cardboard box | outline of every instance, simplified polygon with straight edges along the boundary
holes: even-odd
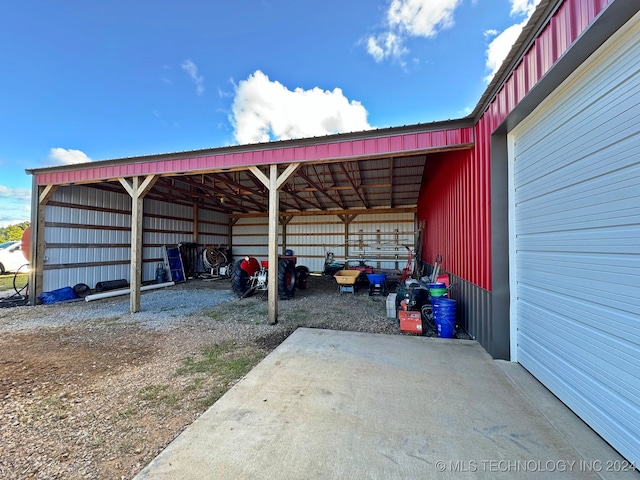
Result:
[[[400,330],[401,332],[418,334],[421,335],[423,334],[422,321],[421,313],[418,311],[411,311],[399,310],[398,315],[400,322]]]

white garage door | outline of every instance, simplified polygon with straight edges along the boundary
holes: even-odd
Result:
[[[637,15],[602,47],[512,132],[509,138],[510,156],[511,286],[512,350],[514,358],[526,368],[627,459],[640,465],[640,20]]]

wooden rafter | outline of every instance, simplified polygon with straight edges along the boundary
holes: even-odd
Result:
[[[322,210],[324,209],[322,204],[316,200],[315,202],[312,200],[305,198],[298,193],[289,189],[291,187],[287,187],[282,191],[288,195],[289,195],[297,201],[312,206],[310,207],[316,208]]]
[[[393,184],[394,172],[394,161],[393,157],[389,157],[389,170],[388,174],[389,182],[389,197],[388,195],[389,203],[389,204],[392,209],[395,205],[394,198]]]
[[[366,199],[362,190],[350,173],[344,163],[340,163],[339,166],[341,168],[349,182],[360,199],[362,203],[365,208],[369,208],[369,205]],[[350,164],[356,164],[356,171],[359,175],[360,171],[358,162],[350,162]],[[362,184],[361,179],[359,179],[359,184]]]
[[[305,173],[307,172],[300,171],[299,174],[306,182],[314,188],[316,192],[322,194],[326,198],[336,205],[341,208],[345,208],[345,206],[338,201],[331,195],[313,180]]]

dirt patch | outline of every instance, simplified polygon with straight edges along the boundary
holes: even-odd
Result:
[[[228,290],[228,282],[188,282],[142,301],[146,314],[122,314],[117,300],[5,309],[0,309],[0,394],[4,402],[0,414],[0,478],[131,479],[187,426],[300,326],[394,334],[399,334],[397,322],[386,319],[385,297],[369,297],[366,292],[340,295],[331,278],[310,278],[308,290],[296,292],[294,300],[279,302],[278,325],[268,325],[266,298],[255,297],[207,306],[207,300]]]

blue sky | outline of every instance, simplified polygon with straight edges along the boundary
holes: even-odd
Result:
[[[276,0],[108,0],[21,0],[4,4],[0,24],[0,227],[30,219],[31,178],[24,170],[56,165],[339,133],[459,118],[471,112],[538,1],[534,0],[366,0],[307,2]]]

